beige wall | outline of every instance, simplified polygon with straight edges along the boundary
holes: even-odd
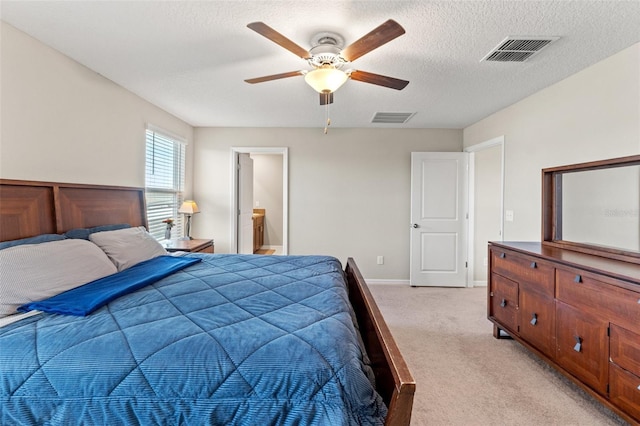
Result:
[[[505,222],[505,240],[541,240],[541,168],[639,154],[640,146],[640,43],[629,48],[482,120],[464,130],[464,147],[469,146],[504,135],[505,141],[505,197],[504,210],[514,210],[514,222]]]
[[[462,131],[433,129],[332,129],[325,136],[321,128],[199,128],[195,130],[194,195],[203,211],[194,222],[194,235],[215,238],[217,253],[229,252],[231,228],[231,147],[289,147],[289,254],[323,254],[334,255],[344,262],[348,256],[354,257],[368,279],[409,279],[410,173],[410,152],[415,151],[460,151],[462,146]],[[385,265],[376,265],[376,255],[385,255]]]
[[[118,85],[14,28],[0,21],[1,100],[0,109],[0,178],[116,185],[144,187],[145,125],[149,123],[178,135],[189,141],[193,140],[193,130],[191,126],[140,98]],[[187,170],[191,171],[192,150],[187,147]],[[191,178],[190,172],[186,179],[190,190]]]

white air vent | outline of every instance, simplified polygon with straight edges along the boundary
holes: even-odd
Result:
[[[559,39],[559,37],[540,37],[518,36],[510,36],[504,40],[495,48],[482,58],[481,61],[508,62],[524,62],[539,52],[544,48],[553,42]]]
[[[371,122],[373,123],[392,124],[402,124],[406,123],[409,119],[415,115],[415,113],[405,112],[377,112],[374,116]]]

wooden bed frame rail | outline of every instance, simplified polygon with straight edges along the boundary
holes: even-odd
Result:
[[[120,223],[147,227],[146,208],[144,189],[140,188],[0,179],[0,241],[14,240],[44,234],[63,233],[72,229]],[[386,426],[409,426],[415,388],[415,382],[366,283],[353,258],[349,258],[345,270],[350,300],[355,313],[361,335],[376,378],[376,387],[388,408],[388,414],[385,422]]]
[[[346,274],[350,300],[356,315],[361,335],[371,363],[376,379],[376,387],[388,408],[388,415],[385,422],[386,426],[409,426],[416,384],[400,351],[366,283],[353,258],[348,258],[345,270]]]

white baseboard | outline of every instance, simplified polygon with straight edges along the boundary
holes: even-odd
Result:
[[[394,279],[369,279],[365,278],[366,283],[369,285],[401,285],[410,286],[410,280]],[[473,282],[472,287],[487,287],[487,280],[482,281],[478,280]]]
[[[369,279],[365,278],[366,283],[369,285],[406,285],[406,286],[410,285],[410,281],[408,280],[392,279]]]

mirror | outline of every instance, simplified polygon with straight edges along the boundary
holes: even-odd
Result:
[[[558,246],[569,249],[640,263],[640,155],[609,160],[552,168],[543,170],[543,244]]]

